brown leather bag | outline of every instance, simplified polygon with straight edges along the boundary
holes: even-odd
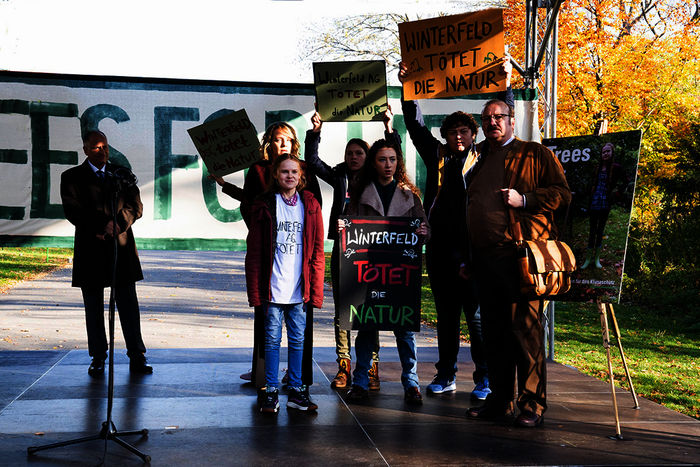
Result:
[[[576,259],[570,247],[562,241],[549,239],[545,240],[524,240],[520,224],[516,219],[512,208],[508,208],[512,240],[516,241],[518,268],[520,278],[520,289],[522,294],[530,297],[546,299],[551,298],[564,294],[571,288],[571,274],[576,270]],[[518,171],[514,171],[508,187],[512,188]]]

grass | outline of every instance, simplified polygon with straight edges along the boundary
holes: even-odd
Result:
[[[0,250],[0,293],[4,293],[15,284],[19,282],[32,279],[51,271],[68,263],[73,254],[73,250],[64,248],[18,248],[2,247]]]
[[[635,387],[638,395],[700,420],[700,332],[695,314],[674,314],[666,310],[658,310],[629,305],[615,305],[614,309],[622,335],[622,343]],[[606,354],[602,346],[600,317],[595,304],[574,302],[564,303],[557,302],[555,310],[555,361],[575,367],[584,373],[602,380],[608,381]],[[17,282],[31,279],[66,264],[72,256],[72,249],[42,248],[0,248],[0,293],[4,292]],[[427,325],[434,326],[436,322],[436,314],[427,278],[424,274],[422,292],[422,318]],[[617,384],[629,390],[616,346],[612,348],[614,375]],[[330,283],[330,254],[326,253],[326,281]],[[461,334],[466,340],[468,336],[467,324],[462,321]]]
[[[632,305],[614,305],[614,311],[620,328],[622,344],[633,382],[638,395],[700,420],[700,334],[693,325],[694,317],[687,315],[673,316],[666,311],[654,310]],[[555,360],[574,367],[584,373],[609,382],[606,354],[602,346],[600,316],[595,303],[556,303],[555,312]],[[617,345],[611,333],[611,351],[614,377],[617,385],[629,390]],[[609,327],[613,323],[609,318]]]

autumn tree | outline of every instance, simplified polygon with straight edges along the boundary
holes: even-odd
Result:
[[[700,22],[697,2],[691,4],[674,0],[569,0],[561,9],[559,18],[558,121],[559,137],[592,134],[596,121],[603,118],[609,121],[608,131],[643,130],[643,140],[626,268],[628,290],[637,299],[645,296],[653,301],[666,296],[676,297],[678,307],[688,303],[678,292],[669,293],[670,283],[696,294],[700,291],[697,255],[690,255],[684,234],[691,230],[687,226],[697,225],[699,199],[687,185],[685,196],[678,192],[677,181],[694,178],[690,135],[696,135],[700,116],[700,62],[696,56],[700,41]],[[521,18],[525,15],[523,2],[511,0],[505,14],[506,29],[516,55],[522,48],[516,39],[524,33]],[[677,277],[686,277],[686,283],[678,284]]]

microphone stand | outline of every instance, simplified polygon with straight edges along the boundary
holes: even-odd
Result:
[[[107,418],[102,424],[102,428],[98,434],[66,441],[39,446],[27,447],[27,454],[31,455],[38,451],[50,449],[100,439],[105,440],[105,455],[106,457],[107,441],[113,441],[139,457],[146,463],[150,463],[152,457],[143,453],[128,443],[121,439],[121,436],[139,435],[146,437],[148,433],[147,429],[128,431],[118,431],[112,419],[112,414],[114,391],[114,339],[115,317],[115,293],[117,278],[118,243],[117,234],[117,201],[119,192],[129,186],[137,184],[135,177],[129,180],[119,177],[112,176],[103,182],[111,187],[111,201],[113,229],[112,233],[113,241],[113,259],[111,285],[109,304],[109,340],[108,377]]]

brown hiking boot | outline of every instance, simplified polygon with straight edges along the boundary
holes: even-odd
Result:
[[[369,370],[368,374],[369,376],[369,380],[368,389],[372,391],[378,391],[380,388],[380,382],[378,368],[378,364],[375,360],[372,365],[372,366]]]
[[[337,373],[335,377],[331,383],[331,387],[337,389],[345,389],[349,387],[351,383],[351,363],[349,359],[341,359],[339,363],[339,368]]]

